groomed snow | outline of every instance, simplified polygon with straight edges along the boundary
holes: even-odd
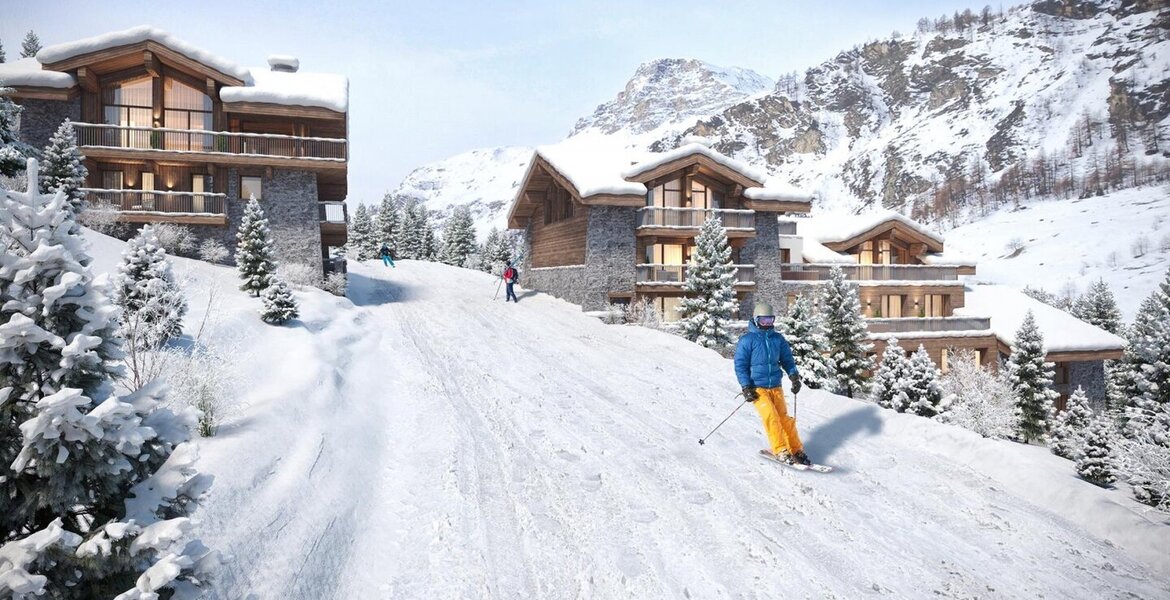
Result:
[[[1048,305],[1007,286],[974,284],[967,287],[965,295],[965,306],[954,310],[955,316],[990,317],[993,331],[1000,340],[1009,345],[1014,345],[1015,335],[1025,318],[1028,309],[1034,313],[1037,325],[1044,337],[1044,346],[1048,352],[1091,351],[1121,350],[1127,345],[1123,339],[1082,321],[1059,309]]]
[[[190,58],[239,79],[247,81],[249,74],[248,70],[231,61],[192,45],[160,29],[147,25],[143,25],[120,31],[112,32],[75,41],[45,47],[37,53],[36,57],[42,64],[57,62],[78,56],[112,48],[134,44],[149,40],[157,42]]]
[[[348,111],[348,78],[344,75],[328,73],[297,72],[293,73],[272,71],[264,66],[251,69],[251,84],[244,86],[226,86],[221,89],[220,96],[224,103],[243,102],[257,102],[297,106],[320,107],[344,113]]]
[[[76,86],[76,80],[71,74],[52,71],[43,70],[40,62],[36,58],[28,57],[10,62],[0,63],[0,87],[9,86],[32,86],[62,89],[67,89]]]
[[[210,284],[220,287],[213,336],[234,335],[245,342],[235,359],[247,366],[233,401],[242,406],[224,420],[217,436],[198,441],[200,472],[214,478],[188,533],[230,557],[214,575],[213,598],[527,598],[956,597],[1166,597],[1170,592],[1170,527],[1165,514],[1143,510],[1124,489],[1104,490],[1075,478],[1072,465],[1043,448],[985,439],[965,430],[817,391],[806,391],[792,402],[806,447],[813,458],[838,467],[832,475],[801,474],[757,458],[764,436],[750,407],[740,411],[703,447],[695,443],[739,403],[730,361],[675,336],[638,327],[606,326],[567,303],[522,289],[518,305],[490,300],[499,280],[485,274],[428,262],[400,261],[397,268],[351,262],[349,300],[314,291],[296,292],[303,316],[286,327],[264,326],[255,313],[259,302],[236,291],[234,270],[178,259],[175,271],[196,276],[188,328],[198,328]],[[98,271],[114,268],[121,243],[90,233]]]

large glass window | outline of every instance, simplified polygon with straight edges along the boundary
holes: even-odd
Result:
[[[873,241],[866,241],[861,246],[860,254],[857,255],[858,263],[864,265],[868,265],[873,264]]]
[[[210,176],[199,174],[192,175],[191,188],[193,194],[192,199],[192,208],[193,212],[206,212],[208,202],[209,198],[203,194],[211,189]]]
[[[178,80],[167,78],[163,80],[164,90],[164,119],[166,127],[172,129],[183,129],[201,131],[210,131],[213,127],[213,107],[211,98],[203,92]],[[212,140],[210,135],[198,134],[188,134],[171,132],[166,134],[166,148],[173,150],[211,150]]]
[[[153,210],[156,198],[156,194],[149,194],[144,192],[156,190],[155,183],[155,174],[152,172],[142,172],[139,176],[140,178],[141,190],[143,190],[142,199],[142,206],[144,210]]]
[[[262,185],[262,178],[257,176],[242,176],[240,179],[240,199],[246,201],[253,197],[257,200],[263,200]]]
[[[883,318],[900,318],[904,315],[902,310],[904,297],[900,295],[883,295],[881,305],[881,313]]]
[[[945,304],[946,296],[941,294],[926,294],[923,298],[922,316],[927,317],[941,317],[945,316]]]
[[[682,179],[675,179],[653,188],[649,192],[647,198],[647,206],[679,208],[683,206]]]
[[[681,304],[681,297],[658,297],[653,301],[664,322],[672,322],[680,320],[681,316],[678,309]]]
[[[147,128],[153,126],[153,93],[152,78],[148,75],[119,82],[103,88],[103,123],[112,125]],[[103,144],[122,147],[151,148],[150,131],[109,130],[104,131]]]

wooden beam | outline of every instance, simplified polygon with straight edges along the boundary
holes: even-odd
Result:
[[[174,214],[159,212],[120,212],[117,216],[117,221],[125,223],[171,223],[191,225],[201,225],[224,226],[228,225],[228,217],[224,215],[206,215]]]
[[[811,212],[811,203],[807,202],[789,201],[759,200],[744,199],[744,207],[762,212],[783,212],[802,213],[806,214]]]
[[[92,69],[85,67],[77,68],[76,76],[80,86],[85,91],[93,93],[99,93],[101,88],[99,79]]]
[[[338,120],[345,119],[345,113],[321,107],[293,106],[254,102],[223,102],[223,110],[228,113],[244,114],[272,115],[276,116]]]
[[[1051,362],[1079,362],[1103,360],[1116,360],[1121,358],[1123,354],[1123,349],[1118,349],[1114,350],[1073,352],[1050,352],[1046,355],[1045,360]]]
[[[242,155],[186,152],[172,152],[164,150],[153,150],[110,148],[85,146],[82,152],[87,157],[102,160],[138,161],[153,160],[160,162],[173,162],[181,164],[205,164],[228,165],[266,166],[314,171],[347,171],[347,163],[343,161],[324,160],[289,157]]]
[[[145,70],[153,77],[162,77],[162,70],[158,60],[150,50],[143,50],[143,62]]]
[[[17,100],[24,99],[63,101],[71,100],[80,94],[80,88],[76,86],[69,88],[54,88],[39,86],[19,86],[14,88],[9,97]]]

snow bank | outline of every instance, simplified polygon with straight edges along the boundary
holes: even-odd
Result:
[[[990,317],[992,329],[997,337],[1006,344],[1014,345],[1016,333],[1023,322],[1028,310],[1033,311],[1038,326],[1044,338],[1046,352],[1095,351],[1122,350],[1127,345],[1123,339],[1078,319],[1066,312],[1034,299],[1010,287],[999,285],[968,285],[965,295],[965,306],[954,310],[955,316]]]
[[[0,86],[32,86],[65,89],[70,88],[76,85],[76,80],[71,74],[45,70],[37,59],[29,57],[17,60],[12,62],[0,63]]]
[[[252,84],[244,86],[226,86],[221,89],[220,96],[224,103],[243,102],[258,102],[284,105],[318,107],[345,113],[348,109],[349,87],[348,78],[341,74],[298,72],[278,72],[263,68],[255,68],[250,71]]]
[[[112,32],[71,42],[45,47],[37,53],[36,58],[43,64],[63,61],[74,57],[99,51],[138,43],[149,40],[159,43],[192,59],[239,79],[247,81],[249,76],[248,70],[228,60],[183,41],[160,29],[145,25],[120,31]]]

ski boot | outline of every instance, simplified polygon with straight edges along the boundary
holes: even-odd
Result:
[[[791,464],[802,465],[807,466],[812,465],[812,461],[808,457],[803,451],[799,451],[791,456],[789,461]]]

